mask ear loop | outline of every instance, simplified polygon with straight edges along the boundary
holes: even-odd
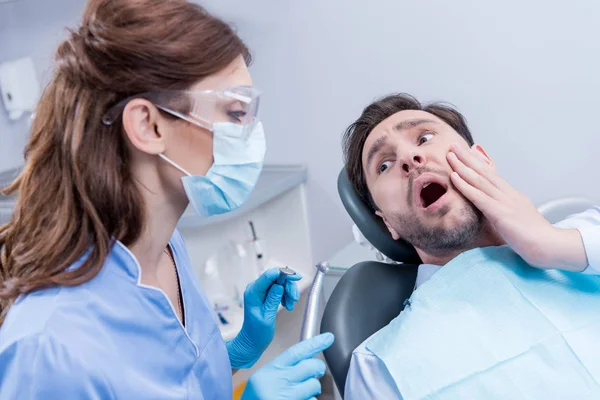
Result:
[[[183,173],[188,176],[192,176],[192,174],[187,171],[176,163],[168,158],[163,154],[159,154],[159,158],[160,157],[167,162],[177,169]]]

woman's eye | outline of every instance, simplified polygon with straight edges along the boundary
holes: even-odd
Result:
[[[391,167],[391,161],[387,161],[379,165],[378,172],[381,173],[382,173],[390,167]]]
[[[228,115],[235,121],[238,122],[242,122],[242,119],[246,116],[246,112],[241,110],[237,111],[228,111]]]
[[[433,133],[425,133],[419,137],[419,145],[421,145],[430,140],[434,136]]]

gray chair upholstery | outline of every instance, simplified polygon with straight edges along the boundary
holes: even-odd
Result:
[[[598,201],[582,197],[566,197],[562,198],[558,198],[538,206],[538,211],[549,221],[554,224],[564,220],[571,215],[585,211],[600,203]]]
[[[343,397],[347,374],[350,364],[352,353],[361,343],[374,333],[384,327],[402,311],[404,301],[410,297],[415,286],[417,271],[417,265],[395,265],[372,261],[357,263],[343,275],[329,299],[325,308],[321,325],[321,332],[332,332],[335,336],[335,340],[332,346],[324,352],[325,358],[339,392]]]
[[[358,263],[349,269],[339,281],[326,304],[321,325],[321,332],[332,332],[336,338],[334,344],[323,353],[339,392],[343,395],[352,353],[361,343],[374,333],[384,327],[402,311],[404,302],[411,295],[415,285],[418,266],[421,262],[414,248],[406,242],[393,240],[386,227],[369,206],[362,201],[349,182],[345,169],[342,169],[338,178],[338,191],[345,208],[365,237],[372,245],[389,258],[402,264],[390,264],[371,261]]]
[[[389,258],[395,261],[406,263],[420,263],[420,259],[414,248],[409,244],[402,240],[394,240],[380,217],[376,215],[369,205],[365,204],[353,188],[349,180],[345,169],[342,169],[338,177],[338,193],[345,208],[354,222],[369,242],[382,253]]]

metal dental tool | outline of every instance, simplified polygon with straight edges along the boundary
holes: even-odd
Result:
[[[262,244],[256,233],[255,227],[253,222],[249,220],[249,225],[251,230],[252,236],[252,242],[254,247],[256,259],[257,259],[257,263],[262,273],[263,261],[264,263],[263,257],[264,253],[262,248]]]
[[[319,315],[319,310],[323,279],[329,269],[329,265],[327,262],[323,262],[316,265],[317,271],[313,280],[311,288],[308,297],[304,315],[300,339],[302,341],[314,337],[316,334]]]
[[[285,268],[281,268],[279,269],[280,273],[279,277],[277,279],[276,283],[285,287],[285,284],[288,276],[296,275],[296,272],[290,268],[286,266]]]

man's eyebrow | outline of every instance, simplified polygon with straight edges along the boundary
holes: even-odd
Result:
[[[369,150],[367,156],[367,165],[366,167],[367,171],[368,171],[373,160],[376,154],[386,145],[387,141],[387,135],[378,138],[373,144]]]
[[[427,123],[438,124],[438,122],[432,119],[422,118],[411,119],[402,121],[394,126],[394,130],[399,132],[405,130],[419,126]],[[367,154],[367,163],[366,167],[367,171],[368,171],[373,160],[375,156],[387,143],[387,135],[381,137],[377,139],[369,150]]]
[[[408,129],[419,126],[420,125],[429,123],[438,124],[435,120],[429,119],[417,118],[419,119],[415,119],[405,120],[400,122],[394,126],[394,130],[399,131],[405,130]]]

